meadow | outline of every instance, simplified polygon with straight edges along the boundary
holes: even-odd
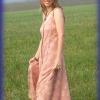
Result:
[[[64,7],[64,12],[66,20],[65,24],[65,28],[64,51],[65,62],[67,74],[72,100],[96,100],[96,5],[92,4],[88,4],[86,5],[65,6]],[[9,12],[5,12],[4,17],[4,33],[3,37],[4,47],[4,94],[5,100],[28,100],[27,81],[27,76],[28,62],[31,57],[35,54],[38,47],[39,42],[40,38],[40,27],[42,20],[40,9],[35,9],[31,10],[23,11]]]

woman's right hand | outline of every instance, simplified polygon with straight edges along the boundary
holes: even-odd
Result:
[[[33,62],[35,59],[35,57],[32,57],[31,59],[30,57],[29,64]]]

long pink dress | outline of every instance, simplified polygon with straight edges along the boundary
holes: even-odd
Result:
[[[66,70],[65,68],[64,55],[62,51],[62,56],[60,60],[60,62],[62,66],[62,68],[57,70],[52,70],[52,68],[56,59],[58,43],[57,32],[54,18],[53,13],[54,15],[54,11],[52,11],[48,16],[46,21],[43,23],[42,24],[40,28],[40,31],[42,39],[41,52],[40,51],[39,61],[34,61],[29,65],[28,72],[28,95],[31,100],[71,100],[71,96],[70,95],[68,83]]]

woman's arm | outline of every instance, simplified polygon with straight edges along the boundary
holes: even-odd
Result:
[[[64,40],[64,14],[62,9],[61,8],[57,8],[56,10],[55,8],[54,15],[55,21],[58,35],[58,44],[57,55],[56,64],[59,64],[60,63],[61,53],[63,52],[63,48],[64,42],[63,44]]]

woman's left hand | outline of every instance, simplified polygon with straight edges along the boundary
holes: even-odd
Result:
[[[53,69],[53,70],[57,69],[61,69],[62,65],[61,67],[61,64],[58,63],[54,64]]]

